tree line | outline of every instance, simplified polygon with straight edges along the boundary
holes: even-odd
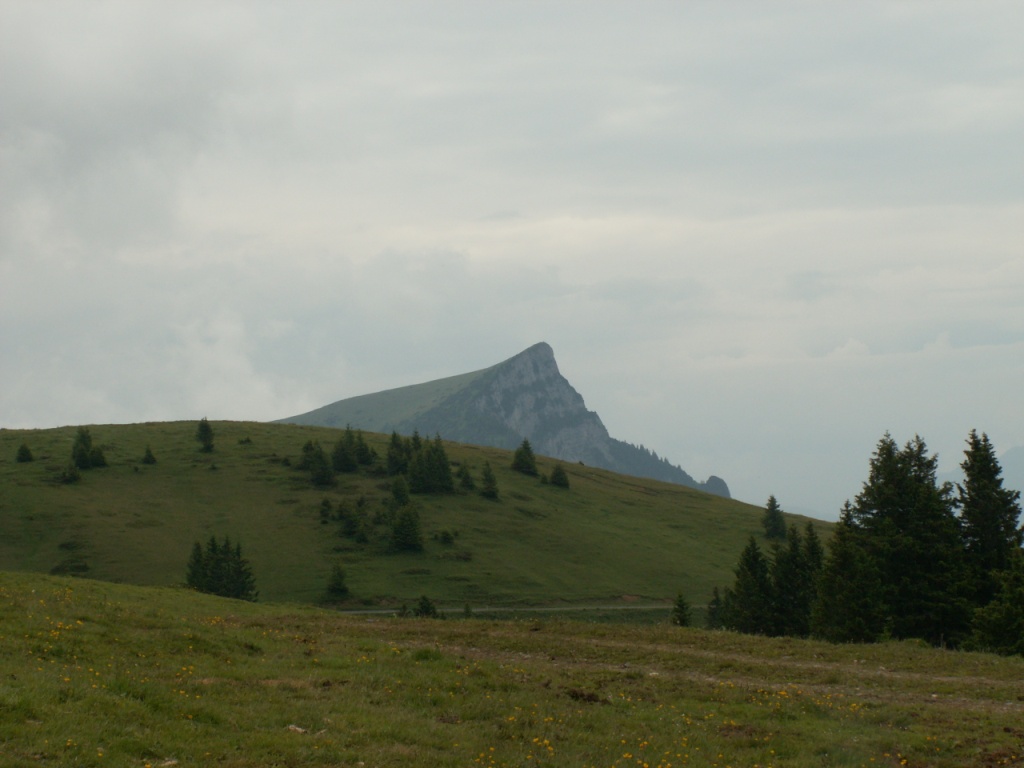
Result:
[[[786,526],[776,498],[770,496],[763,520],[771,549],[764,551],[753,536],[739,557],[732,587],[714,591],[708,607],[708,625],[764,635],[812,636],[835,642],[873,642],[885,639],[919,638],[934,645],[1024,654],[1024,530],[1020,526],[1020,492],[1003,487],[1002,471],[988,436],[971,431],[961,466],[965,480],[957,485],[937,482],[937,459],[919,436],[900,447],[886,432],[870,459],[868,479],[852,502],[846,501],[826,552],[811,527]]]

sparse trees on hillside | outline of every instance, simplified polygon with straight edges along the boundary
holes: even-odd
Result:
[[[486,498],[494,500],[498,498],[499,493],[497,481],[489,462],[485,462],[481,474],[481,487],[480,494]]]

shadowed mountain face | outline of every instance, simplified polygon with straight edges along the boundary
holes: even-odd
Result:
[[[356,428],[374,432],[408,434],[416,430],[425,435],[439,434],[451,441],[513,449],[527,438],[537,454],[595,466],[626,474],[672,482],[729,497],[727,483],[714,476],[702,483],[649,450],[612,438],[596,413],[587,410],[582,397],[560,373],[551,346],[542,342],[495,366],[480,371],[335,402],[305,414],[283,419],[283,423]]]

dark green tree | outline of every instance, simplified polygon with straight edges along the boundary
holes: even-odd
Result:
[[[408,484],[404,476],[400,475],[394,478],[391,484],[392,499],[396,507],[404,507],[410,503],[410,494]]]
[[[570,487],[568,475],[564,467],[561,463],[556,463],[551,472],[550,479],[550,483],[555,486],[567,489]]]
[[[753,537],[749,541],[742,553],[735,571],[736,577],[731,593],[730,607],[723,619],[727,628],[750,634],[771,634],[774,626],[772,611],[772,585],[770,575],[769,562]]]
[[[411,457],[411,447],[408,441],[403,439],[398,433],[393,431],[388,446],[386,457],[386,468],[389,475],[405,474],[408,470]]]
[[[22,443],[19,447],[16,456],[16,462],[21,463],[28,463],[33,461],[34,459],[32,452],[27,443]]]
[[[671,615],[671,620],[672,624],[682,627],[690,627],[692,619],[692,611],[690,605],[681,592],[677,596],[673,604]]]
[[[924,442],[918,435],[900,450],[887,433],[881,440],[870,463],[869,477],[855,501],[852,512],[853,524],[864,532],[871,556],[881,572],[889,630],[894,638],[920,638],[935,644],[955,644],[965,636],[970,618],[969,589],[964,552],[957,519],[954,514],[950,486],[936,483],[937,457],[929,455]]]
[[[375,463],[377,459],[377,454],[367,443],[361,430],[356,430],[354,448],[357,463],[363,466],[369,466]]]
[[[770,568],[772,592],[773,635],[803,637],[808,636],[814,584],[817,576],[807,559],[803,538],[796,526],[789,526],[786,542],[775,548]]]
[[[200,443],[202,452],[209,453],[214,450],[214,432],[206,417],[203,417],[198,423],[195,438]]]
[[[706,629],[721,629],[725,627],[725,621],[728,611],[728,605],[729,591],[727,588],[724,596],[720,593],[719,589],[717,586],[713,588],[712,596],[707,605],[706,610]]]
[[[72,463],[79,469],[83,470],[98,467],[103,467],[107,465],[105,457],[101,448],[93,444],[92,436],[88,428],[79,426],[72,448]]]
[[[489,463],[485,461],[481,475],[481,495],[488,499],[497,500],[499,493],[497,481],[493,471]]]
[[[340,564],[335,563],[332,567],[325,592],[325,598],[327,602],[338,602],[344,600],[349,596],[350,592],[346,582],[346,572]]]
[[[148,465],[152,465],[158,463],[149,445],[147,445],[145,451],[144,455],[142,459],[142,463]]]
[[[995,594],[1000,578],[999,574],[1008,568],[1024,543],[1024,533],[1018,524],[1021,512],[1019,491],[1004,488],[1001,467],[989,438],[972,430],[967,441],[968,445],[961,467],[964,473],[964,482],[958,486],[958,498],[956,503],[959,508],[962,534],[973,591],[972,597],[976,605],[985,606]]]
[[[397,552],[421,552],[424,547],[419,515],[413,506],[408,505],[399,508],[395,515],[392,528],[391,545],[393,550]]]
[[[439,613],[433,601],[425,595],[419,598],[413,611],[413,615],[418,618],[439,618]]]
[[[333,486],[336,480],[333,467],[321,445],[315,441],[307,441],[302,450],[302,456],[297,466],[298,469],[307,470],[310,474],[310,479],[314,486],[321,488]]]
[[[243,557],[240,545],[232,545],[226,536],[221,544],[212,535],[204,549],[197,541],[193,546],[186,570],[186,582],[188,586],[199,591],[224,597],[253,601],[257,599],[257,593],[251,567],[247,559]]]
[[[994,593],[990,602],[975,613],[972,627],[973,633],[968,647],[1008,655],[1024,655],[1024,555],[1019,548],[1011,557],[1007,567],[996,572]]]
[[[463,491],[472,491],[476,489],[476,485],[468,466],[464,461],[459,466],[455,474],[456,481],[459,489]]]
[[[810,620],[811,633],[816,637],[833,642],[874,642],[881,638],[886,625],[887,615],[881,571],[871,553],[864,533],[854,523],[852,506],[847,502],[833,533],[817,585],[817,596],[812,605]]]
[[[782,509],[774,496],[770,494],[762,518],[762,522],[765,532],[766,537],[770,540],[782,540],[786,538],[787,534],[787,526],[784,518]]]
[[[357,448],[355,435],[350,427],[347,428],[336,443],[332,451],[332,466],[335,471],[346,473],[354,472],[358,469]]]
[[[537,476],[538,472],[535,455],[528,439],[524,439],[513,455],[512,468],[517,471],[532,476]]]

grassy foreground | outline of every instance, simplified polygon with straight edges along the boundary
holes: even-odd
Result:
[[[140,588],[80,579],[0,573],[0,763],[5,766],[625,766],[1007,766],[1024,764],[1024,660],[934,650],[910,644],[839,646],[656,626],[643,628],[546,620],[507,622],[476,619],[423,620],[346,616],[307,607],[238,603],[170,588]]]

